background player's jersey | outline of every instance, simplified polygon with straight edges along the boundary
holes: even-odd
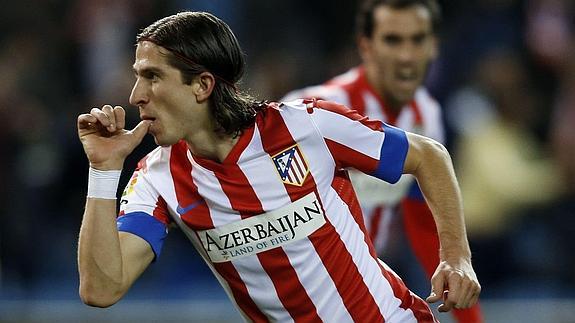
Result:
[[[187,235],[245,318],[257,322],[271,321],[284,322],[298,321],[361,322],[434,322],[427,304],[410,292],[399,278],[378,258],[366,231],[361,213],[345,169],[352,167],[390,182],[395,182],[400,178],[408,146],[404,131],[360,116],[342,106],[323,101],[304,102],[300,100],[280,105],[274,104],[258,115],[255,125],[244,132],[225,160],[219,163],[192,155],[184,141],[170,147],[158,147],[142,161],[124,192],[118,224],[119,230],[134,233],[149,242],[157,258],[169,224],[175,224]]]
[[[365,74],[363,67],[356,67],[330,80],[322,85],[308,87],[288,93],[282,100],[292,100],[298,98],[319,98],[340,103],[355,110],[360,114],[398,127],[404,130],[426,136],[443,143],[444,139],[443,127],[440,108],[438,104],[429,94],[425,88],[421,87],[416,91],[414,99],[397,113],[388,108],[381,98],[368,83]],[[374,243],[378,252],[382,252],[386,244],[390,222],[397,211],[400,201],[410,193],[421,201],[422,197],[411,175],[404,175],[398,183],[391,185],[358,172],[350,172],[354,188],[361,203],[368,232]]]

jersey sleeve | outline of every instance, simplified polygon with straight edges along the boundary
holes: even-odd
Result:
[[[396,183],[402,175],[408,148],[408,142],[405,132],[398,128],[390,126],[378,120],[371,120],[344,106],[332,102],[319,100],[314,103],[316,108],[313,109],[312,117],[337,165],[342,168],[354,168],[365,173],[376,177],[390,183]]]
[[[128,232],[137,235],[149,243],[155,255],[154,261],[158,258],[161,252],[164,240],[168,232],[168,227],[171,221],[165,201],[154,188],[151,184],[149,175],[144,158],[138,165],[126,187],[123,192],[120,205],[120,211],[117,221],[117,226],[119,231]]]

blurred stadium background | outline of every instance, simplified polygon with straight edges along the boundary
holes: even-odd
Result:
[[[241,320],[212,275],[179,231],[169,236],[162,257],[140,279],[125,299],[109,309],[93,309],[82,304],[77,296],[76,243],[83,207],[88,166],[75,132],[77,114],[107,103],[126,106],[133,80],[131,69],[135,33],[160,17],[185,9],[210,11],[229,23],[247,52],[248,72],[241,87],[262,99],[277,99],[292,89],[318,83],[358,63],[353,36],[356,1],[176,0],[23,0],[2,2],[0,13],[0,281],[0,322],[235,322]],[[432,66],[427,85],[443,106],[450,148],[462,186],[475,267],[483,287],[482,300],[487,322],[575,322],[575,107],[575,3],[571,0],[444,0],[440,58]],[[394,230],[386,261],[404,277],[410,287],[422,296],[430,290],[398,230]],[[149,137],[126,163],[127,171],[154,145]],[[440,321],[451,322],[450,315],[441,314]],[[132,112],[129,124],[136,124],[137,114]],[[122,186],[128,181],[129,171],[122,178]]]

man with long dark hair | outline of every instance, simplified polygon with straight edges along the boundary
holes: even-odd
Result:
[[[477,302],[480,287],[472,268],[461,208],[461,199],[449,155],[441,145],[430,139],[366,119],[343,106],[326,101],[300,100],[284,103],[260,103],[242,94],[235,87],[243,72],[244,58],[236,38],[226,24],[210,13],[186,12],[160,19],[138,35],[134,69],[136,80],[129,102],[138,108],[142,121],[131,131],[125,129],[125,110],[107,105],[78,116],[78,133],[90,163],[87,199],[79,238],[78,259],[81,299],[90,306],[107,307],[118,301],[148,266],[160,256],[163,240],[173,224],[183,231],[212,270],[244,318],[256,322],[321,322],[436,322],[426,303],[407,289],[401,280],[377,257],[364,225],[347,173],[347,168],[354,168],[390,182],[397,181],[402,173],[412,173],[418,178],[435,214],[445,261],[438,267],[429,301],[438,301],[449,291],[441,308],[468,307]],[[159,146],[140,162],[122,196],[119,217],[116,218],[116,189],[124,160],[141,141],[145,133],[151,133]]]

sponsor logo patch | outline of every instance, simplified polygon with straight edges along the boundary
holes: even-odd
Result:
[[[130,194],[134,191],[134,187],[138,180],[138,172],[134,172],[128,184],[123,192],[122,197],[123,197]]]
[[[276,210],[231,223],[209,230],[198,231],[202,244],[212,262],[216,263],[229,261],[257,254],[264,251],[283,246],[307,237],[326,223],[324,213],[316,196],[313,192],[286,206]]]
[[[308,164],[305,159],[298,145],[297,144],[271,157],[278,173],[283,183],[298,186],[302,186],[309,172]]]

